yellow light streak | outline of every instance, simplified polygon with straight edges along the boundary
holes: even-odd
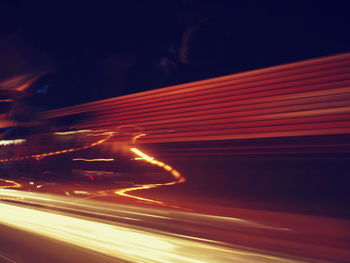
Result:
[[[135,143],[136,143],[137,140],[141,137],[146,136],[146,134],[142,133],[144,134],[140,134],[133,137],[132,142]]]
[[[55,135],[65,135],[76,134],[81,133],[90,132],[93,130],[75,130],[77,131],[72,131],[58,132],[54,132]]]
[[[26,142],[26,140],[24,139],[16,139],[12,140],[0,140],[0,146],[14,145],[19,144]]]
[[[173,179],[172,181],[166,183],[146,184],[140,185],[138,186],[125,188],[114,191],[115,194],[126,197],[132,198],[137,200],[165,206],[176,208],[179,208],[176,206],[168,205],[161,201],[153,200],[154,199],[145,198],[134,195],[129,194],[129,192],[154,188],[162,186],[167,186],[185,182],[185,179],[180,173],[170,166],[146,154],[139,149],[134,147],[129,150],[137,155],[139,160],[143,160],[154,165],[162,168],[166,171],[172,175]]]
[[[0,220],[2,225],[8,226],[28,232],[38,234],[42,236],[110,256],[111,258],[109,262],[113,262],[117,259],[125,260],[131,262],[145,262],[162,263],[166,262],[181,263],[215,263],[219,262],[224,263],[234,262],[247,263],[255,262],[268,263],[301,263],[301,260],[293,260],[261,253],[245,251],[244,250],[227,247],[224,243],[220,244],[198,239],[193,239],[189,236],[176,236],[170,233],[150,229],[146,230],[137,229],[135,226],[129,225],[108,224],[102,221],[98,223],[97,219],[91,220],[61,214],[57,214],[23,207],[0,203]]]
[[[10,185],[2,185],[1,184],[0,189],[17,188],[21,188],[23,186],[19,183],[11,180],[4,179],[0,179],[0,181],[5,183]]]
[[[134,148],[130,148],[130,151],[134,153],[139,157],[144,159],[145,161],[157,166],[158,166],[171,173],[171,174],[174,178],[175,179],[171,182],[167,183],[168,184],[173,184],[182,183],[186,181],[184,177],[177,171],[172,167],[157,160],[155,158],[148,155],[141,151],[140,149],[133,147]]]

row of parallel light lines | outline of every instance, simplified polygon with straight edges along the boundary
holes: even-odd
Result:
[[[114,130],[118,127],[128,125],[141,128],[148,135],[143,138],[144,143],[176,142],[222,140],[318,135],[350,134],[350,53],[340,55],[294,63],[190,83],[137,93],[45,112],[42,118],[53,118],[85,112],[92,113],[90,118],[81,122],[79,128],[88,128]]]

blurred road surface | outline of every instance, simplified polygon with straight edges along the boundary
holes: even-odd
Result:
[[[273,212],[236,209],[237,217],[227,217],[169,209],[120,204],[40,193],[6,189],[0,189],[0,226],[2,234],[0,240],[0,262],[7,262],[190,262],[270,262],[346,262],[350,255],[348,248],[350,243],[349,224],[347,220]]]

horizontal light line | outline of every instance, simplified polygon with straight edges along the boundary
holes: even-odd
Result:
[[[75,161],[79,161],[92,162],[100,162],[98,161],[105,162],[113,161],[116,159],[91,159],[79,158],[75,158],[71,160]]]
[[[295,75],[295,70],[297,69],[303,72],[315,68],[320,68],[324,71],[328,68],[335,68],[341,65],[350,65],[350,59],[349,61],[350,53],[344,54],[317,59],[315,59],[299,62],[262,69],[227,76],[206,80],[199,81],[191,83],[182,84],[170,87],[127,95],[119,97],[107,99],[101,101],[83,104],[65,108],[67,110],[72,111],[68,113],[73,113],[73,111],[78,110],[85,106],[90,107],[94,106],[100,102],[104,104],[111,103],[118,103],[123,100],[141,97],[146,96],[144,95],[158,94],[174,90],[183,90],[187,88],[199,88],[197,87],[209,84],[213,85],[227,81],[234,81],[241,80],[245,81],[246,78],[252,78],[262,76],[268,76],[272,74],[276,74],[283,78],[283,72],[292,71],[292,74]],[[51,110],[50,113],[59,113],[61,109],[59,110]]]

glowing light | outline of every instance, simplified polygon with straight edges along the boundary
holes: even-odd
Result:
[[[20,188],[23,186],[19,183],[11,180],[4,179],[0,179],[0,181],[5,182],[3,183],[11,184],[9,185],[2,185],[1,184],[0,189],[15,188]]]
[[[80,191],[76,190],[72,192],[75,194],[82,195],[89,195],[90,193],[86,191]]]
[[[116,159],[91,159],[79,158],[75,158],[71,160],[75,161],[79,161],[92,162],[97,162],[95,161],[100,162],[104,162],[113,161]]]
[[[146,136],[146,134],[140,134],[135,136],[134,136],[132,140],[133,143],[137,143],[135,142],[141,137]]]
[[[0,140],[0,146],[13,145],[24,143],[27,140],[23,139],[15,139],[13,140]]]
[[[20,91],[24,91],[25,90],[29,87],[37,80],[41,77],[45,75],[48,72],[44,71],[43,72],[36,74],[35,75],[30,77],[29,76],[30,75],[24,75],[24,77],[27,77],[27,79],[25,82],[16,87],[16,90]],[[28,76],[30,78],[28,80]]]
[[[9,158],[0,159],[0,163],[1,162],[20,161],[30,159],[35,159],[39,160],[47,157],[56,155],[68,153],[72,152],[79,151],[94,147],[95,146],[103,143],[112,137],[114,133],[112,132],[106,133],[108,132],[104,133],[107,135],[106,137],[93,143],[83,146],[84,147],[70,148],[68,149],[51,152],[40,154],[36,154],[25,156]]]
[[[154,188],[162,186],[167,186],[185,182],[185,179],[180,173],[170,166],[162,162],[155,159],[155,158],[148,155],[141,151],[140,149],[134,147],[129,150],[137,155],[139,160],[143,160],[154,165],[162,168],[168,172],[172,175],[173,179],[172,181],[166,183],[146,184],[141,185],[133,187],[125,188],[114,191],[114,193],[118,195],[135,199],[142,201],[160,205],[164,205],[169,207],[178,208],[177,206],[168,205],[161,201],[153,200],[154,199],[145,198],[134,195],[129,194],[129,192]]]
[[[92,220],[59,214],[6,204],[0,203],[0,216],[1,224],[46,237],[52,239],[107,255],[115,259],[124,260],[130,262],[148,262],[161,263],[165,262],[182,263],[213,263],[220,262],[224,263],[233,262],[249,263],[254,262],[277,263],[291,263],[304,262],[300,260],[288,259],[276,256],[226,247],[224,245],[199,239],[194,239],[188,236],[182,235],[175,235],[153,230],[140,230],[130,225],[108,224],[104,222],[98,222],[96,219]]]
[[[80,133],[91,132],[91,130],[75,130],[77,131],[72,131],[58,132],[54,132],[55,135],[67,135]]]

